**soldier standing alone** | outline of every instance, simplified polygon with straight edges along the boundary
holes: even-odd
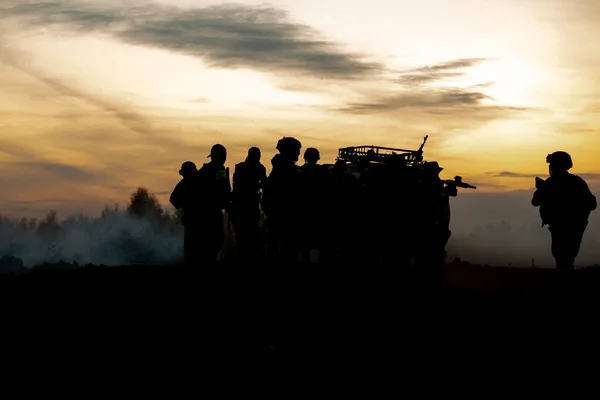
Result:
[[[573,166],[571,156],[563,151],[557,151],[547,156],[546,161],[549,165],[550,176],[545,180],[536,177],[536,188],[532,200],[532,205],[539,208],[543,226],[547,224],[551,233],[552,243],[552,254],[555,259],[557,269],[564,270],[573,270],[575,259],[578,255],[585,230],[587,226],[590,213],[597,208],[597,199],[591,192],[586,182],[580,177],[568,172]]]

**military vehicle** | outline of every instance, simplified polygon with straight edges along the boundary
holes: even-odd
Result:
[[[428,166],[433,166],[441,171],[436,162],[426,162],[423,157],[423,149],[429,136],[425,136],[423,142],[417,150],[413,150],[369,145],[365,145],[340,148],[338,154],[336,161],[346,163],[347,172],[355,177],[364,184],[368,184],[368,178],[379,172],[392,167],[400,168],[408,173],[402,176],[417,178],[417,181],[421,179]],[[441,180],[444,186],[447,195],[453,197],[457,195],[457,188],[474,189],[477,187],[462,181],[462,176],[456,176],[451,180]]]
[[[359,229],[354,232],[362,238],[357,242],[356,248],[365,248],[373,261],[377,259],[385,264],[403,254],[412,258],[424,256],[421,245],[428,246],[426,242],[431,243],[433,235],[437,235],[446,244],[451,234],[450,229],[451,212],[449,198],[457,196],[458,188],[475,189],[477,188],[463,181],[461,176],[456,176],[452,179],[440,179],[439,174],[443,169],[434,161],[424,161],[423,150],[428,138],[426,135],[419,148],[414,150],[368,145],[339,148],[335,169],[344,166],[346,173],[355,177],[360,188],[353,215],[349,216]]]

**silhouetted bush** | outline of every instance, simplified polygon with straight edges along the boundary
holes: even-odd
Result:
[[[127,210],[131,215],[142,218],[146,218],[158,220],[162,219],[165,212],[162,208],[158,199],[145,188],[140,186],[130,197],[130,202],[127,208]]]

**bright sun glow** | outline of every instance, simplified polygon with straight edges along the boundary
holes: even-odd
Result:
[[[553,82],[550,72],[544,68],[523,61],[511,60],[494,60],[480,64],[473,68],[462,82],[467,85],[488,84],[490,85],[482,87],[482,91],[493,99],[488,101],[498,104],[516,106],[527,106],[538,105],[545,102],[542,91],[548,86],[548,82]]]

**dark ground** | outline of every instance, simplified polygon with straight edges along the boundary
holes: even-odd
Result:
[[[97,368],[163,371],[207,367],[213,371],[235,367],[273,379],[296,368],[309,372],[323,371],[326,375],[346,371],[386,371],[394,376],[442,374],[490,374],[496,370],[506,374],[530,373],[547,368],[555,372],[596,364],[596,343],[599,339],[598,316],[600,269],[593,268],[576,271],[571,280],[553,270],[530,270],[510,268],[484,268],[463,264],[447,265],[444,291],[434,291],[419,284],[412,275],[375,272],[364,267],[323,269],[316,266],[272,273],[249,267],[222,266],[217,269],[190,270],[172,266],[81,267],[73,269],[38,268],[28,273],[0,275],[0,298],[2,306],[2,340],[4,359],[10,355],[37,365],[55,366],[57,362],[87,371]]]

